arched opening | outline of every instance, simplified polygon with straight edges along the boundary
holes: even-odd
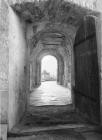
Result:
[[[34,82],[35,81],[36,81],[35,85],[32,89],[32,92],[30,96],[30,101],[31,105],[33,103],[34,106],[50,106],[54,105],[58,106],[71,104],[72,102],[71,95],[71,91],[68,87],[64,86],[65,82],[64,77],[65,73],[67,73],[67,70],[65,70],[66,65],[64,63],[63,57],[57,52],[51,49],[52,50],[43,50],[38,54],[36,58],[36,62],[34,66],[31,67],[35,67],[35,73],[33,70],[31,75],[32,75],[33,75],[34,72],[36,76],[34,76],[35,78]],[[33,76],[30,77],[32,78]]]
[[[48,55],[46,56],[44,56],[41,61],[41,82],[52,81],[57,81],[57,77],[58,73],[57,75],[58,68],[58,64],[57,60],[54,56]]]
[[[101,73],[99,68],[98,51],[96,36],[96,32],[95,23],[94,19],[85,15],[91,14],[95,14],[90,11],[83,11],[86,9],[81,9],[77,6],[68,4],[63,1],[54,2],[53,0],[49,0],[49,2],[44,4],[40,3],[41,1],[34,3],[30,4],[35,10],[30,7],[28,11],[29,4],[22,4],[21,8],[16,5],[19,10],[25,7],[24,10],[21,10],[21,18],[23,18],[27,15],[25,20],[27,23],[25,28],[23,28],[28,30],[21,33],[23,36],[26,32],[26,36],[20,40],[19,36],[17,31],[17,38],[15,35],[15,39],[19,38],[18,39],[18,42],[21,41],[19,49],[19,43],[15,40],[16,43],[11,43],[11,47],[15,44],[14,50],[11,50],[10,53],[18,49],[15,59],[16,65],[14,62],[14,69],[12,69],[12,65],[10,65],[12,70],[15,70],[13,76],[10,72],[12,78],[11,79],[13,84],[10,85],[10,95],[12,89],[12,96],[15,92],[15,95],[11,103],[12,99],[9,95],[10,103],[9,109],[12,106],[10,114],[15,114],[13,118],[11,115],[9,117],[12,123],[12,117],[14,122],[12,126],[19,121],[23,114],[17,120],[16,116],[18,116],[22,108],[23,112],[24,112],[27,107],[27,111],[25,115],[23,126],[22,128],[32,127],[47,126],[66,124],[72,129],[81,124],[90,123],[91,122],[100,124],[100,104],[101,100],[100,95],[100,78],[99,73]],[[42,79],[42,69],[43,63],[43,59],[48,55],[54,56],[57,61],[57,68],[55,76],[56,84],[51,86],[49,90],[49,85],[45,86],[41,83],[46,83]],[[73,95],[73,102],[71,102],[71,93],[67,86],[68,86],[68,77],[70,73],[71,90]],[[22,47],[24,38],[28,40],[25,40],[24,48]],[[46,67],[53,69],[52,65],[48,66],[49,62]],[[28,23],[29,20],[30,16],[33,23]],[[14,105],[17,106],[13,112]],[[11,64],[13,64],[11,60],[14,60],[10,58]],[[49,71],[46,70],[48,76]],[[24,129],[20,129],[19,133]],[[42,14],[44,17],[40,18]],[[15,84],[14,82],[12,79],[15,79]],[[31,16],[29,14],[31,12]],[[29,12],[30,9],[32,10]],[[16,42],[18,45],[17,47]],[[11,39],[14,40],[14,38]]]

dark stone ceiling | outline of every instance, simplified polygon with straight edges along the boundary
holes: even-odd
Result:
[[[75,34],[75,32],[72,28],[75,30],[79,27],[82,20],[84,16],[89,15],[97,15],[93,11],[86,9],[83,8],[64,0],[36,0],[32,2],[27,2],[17,3],[13,5],[12,6],[12,7],[17,14],[25,21],[30,24],[33,24],[33,28],[34,35],[31,39],[31,44],[33,44],[32,48],[37,44],[40,39],[44,45],[50,46],[53,45],[57,47],[58,46],[66,46],[66,44],[70,44],[70,42],[73,42]],[[43,23],[45,24],[44,29],[42,29],[39,31],[38,32],[39,27],[39,23]],[[70,31],[68,31],[68,28],[70,28]],[[67,40],[68,38],[68,42]],[[32,49],[31,50],[32,52]]]
[[[63,0],[45,0],[47,1],[42,1],[28,2],[24,2],[20,4],[18,4],[12,5],[13,9],[27,22],[32,23],[36,23],[40,22],[47,21],[55,23],[60,23],[75,26],[75,27],[79,25],[80,21],[83,17],[84,16],[90,14],[96,14],[89,10],[87,10],[82,8],[77,6],[77,5],[69,3],[70,2],[66,2]]]

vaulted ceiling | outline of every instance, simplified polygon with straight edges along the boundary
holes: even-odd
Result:
[[[33,2],[24,2],[12,5],[13,9],[27,22],[32,23],[45,21],[56,22],[64,24],[71,25],[77,27],[79,24],[84,15],[95,14],[95,13],[90,10],[87,10],[76,5],[63,0],[48,0],[44,1],[40,0],[37,0]]]
[[[31,39],[31,53],[34,46],[35,47],[39,40],[41,40],[44,46],[45,45],[52,47],[50,46],[53,45],[57,48],[57,46],[66,46],[70,44],[73,43],[76,31],[80,25],[81,22],[84,16],[89,15],[95,15],[96,17],[96,12],[91,11],[91,10],[80,7],[77,5],[72,3],[65,0],[30,0],[30,2],[22,1],[24,2],[13,4],[12,7],[17,14],[26,22],[29,24],[33,24],[33,32],[34,34],[32,38]],[[41,24],[44,23],[44,27],[41,25],[42,26],[40,30],[40,24]],[[67,42],[68,38],[70,40]],[[71,43],[70,42],[71,40]]]

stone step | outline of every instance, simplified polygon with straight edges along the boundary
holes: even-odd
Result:
[[[102,140],[102,133],[100,133],[96,131],[98,127],[96,126],[92,126],[77,125],[79,126],[73,125],[71,127],[71,123],[70,126],[64,125],[65,126],[56,127],[51,129],[51,127],[48,129],[47,127],[45,131],[44,127],[41,132],[41,129],[39,130],[36,129],[36,131],[32,130],[35,131],[31,133],[27,133],[23,135],[19,134],[21,135],[13,135],[8,137],[8,140],[61,140],[59,139],[63,140],[67,140],[65,139],[72,140]]]
[[[56,130],[60,130],[65,129],[63,130],[68,129],[75,129],[73,130],[77,131],[81,132],[79,131],[83,132],[87,131],[90,132],[88,131],[93,131],[98,129],[98,126],[95,126],[87,124],[66,124],[62,125],[51,126],[43,127],[26,127],[24,126],[16,127],[12,130],[13,131],[8,134],[10,136],[26,136],[33,135],[39,132],[48,131]]]

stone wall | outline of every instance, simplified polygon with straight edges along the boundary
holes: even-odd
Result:
[[[26,109],[26,101],[27,97],[26,90],[26,74],[27,76],[26,69],[27,50],[25,34],[26,28],[25,28],[26,26],[24,22],[17,16],[11,8],[9,8],[9,113],[8,118],[9,122],[9,130],[21,119],[24,114],[24,113]]]
[[[102,1],[98,0],[97,1],[97,6],[96,4],[97,7],[96,8],[100,10],[100,12],[99,16],[97,20],[96,26],[97,36],[98,48],[99,54],[98,52],[99,57],[99,61],[100,71],[100,104],[101,118],[101,126],[102,124]]]
[[[7,124],[9,124],[9,129],[11,129],[20,119],[25,111],[26,107],[26,70],[25,72],[26,64],[26,50],[25,31],[25,25],[13,11],[4,0],[1,0],[0,3],[0,122],[2,125]],[[8,80],[9,78],[9,82]]]
[[[99,65],[99,70],[100,74],[99,72],[100,78],[100,104],[101,118],[101,125],[102,123],[102,14],[101,12],[98,18],[97,17],[96,28],[97,39],[98,49],[98,57],[99,63],[98,61]],[[102,10],[102,7],[101,8]]]
[[[87,0],[89,1],[85,0],[81,1],[83,0],[65,0],[65,1],[76,4],[85,8],[89,8],[90,9],[95,10],[97,3],[101,3],[100,0]],[[21,3],[26,2],[33,2],[36,0],[18,0],[20,1],[16,0],[8,0],[9,2],[9,4]],[[44,0],[42,0],[42,1],[43,1]],[[98,8],[98,10],[99,10],[99,9]]]
[[[95,122],[100,123],[100,93],[99,89],[100,89],[99,81],[100,81],[99,77],[99,73],[98,56],[98,49],[96,37],[96,33],[95,22],[94,18],[89,16],[89,17],[84,18],[87,19],[83,21],[76,35],[75,43],[74,47],[75,61],[75,85],[74,89],[75,93],[75,102],[76,108],[77,108],[85,115],[89,117],[89,119],[95,123]],[[83,35],[82,33],[83,31]]]
[[[7,138],[7,126],[8,114],[7,109],[8,111],[8,65],[9,61],[8,52],[8,34],[9,30],[8,23],[8,7],[4,0],[1,0],[0,3],[0,139],[4,139],[6,140]]]
[[[6,124],[7,122],[7,113],[8,99],[7,101],[8,97],[8,59],[9,61],[8,52],[8,29],[9,31],[8,22],[8,7],[4,0],[1,0],[0,7],[0,123]]]

